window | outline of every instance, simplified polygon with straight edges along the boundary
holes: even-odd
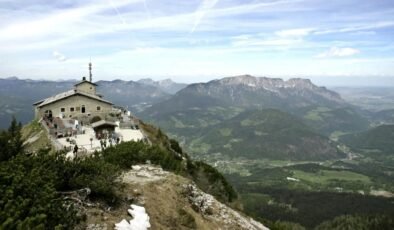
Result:
[[[70,112],[74,112],[74,107],[71,107],[70,110]]]
[[[80,107],[76,107],[76,111],[80,111]]]
[[[84,105],[82,105],[81,108],[81,112],[84,113],[85,113],[86,110]]]
[[[60,110],[61,112],[65,112],[65,108],[61,108]]]
[[[97,106],[97,111],[100,111],[101,109],[101,107],[99,106]]]

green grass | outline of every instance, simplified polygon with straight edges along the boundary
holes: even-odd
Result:
[[[233,129],[227,128],[222,128],[224,129],[219,129],[220,134],[223,136],[231,136],[232,130]]]
[[[330,111],[330,109],[325,107],[317,107],[317,108],[310,111],[303,117],[306,119],[316,121],[323,121],[323,119],[321,115],[323,113]]]
[[[316,173],[310,173],[298,170],[294,170],[293,172],[293,176],[298,179],[314,183],[323,184],[327,184],[334,180],[353,181],[358,181],[369,184],[371,181],[369,177],[364,175],[348,171],[321,170]]]
[[[185,128],[186,126],[182,121],[178,119],[173,116],[171,116],[171,120],[174,122],[174,126],[177,128]]]
[[[199,152],[197,153],[205,154],[209,152],[211,148],[211,145],[206,143],[202,143],[200,139],[195,139],[190,143],[189,148],[192,152]]]
[[[338,141],[338,140],[340,136],[348,134],[348,132],[338,131],[334,131],[334,132],[330,134],[330,139],[337,141]]]
[[[241,126],[254,126],[262,124],[267,121],[263,120],[256,120],[250,119],[246,119],[244,120],[243,120],[240,122]]]

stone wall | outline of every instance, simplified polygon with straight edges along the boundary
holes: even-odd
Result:
[[[83,82],[77,85],[76,88],[79,91],[95,95],[96,93],[96,86],[93,84],[89,82],[85,81],[86,82]]]
[[[60,100],[51,104],[46,105],[40,108],[39,109],[36,115],[38,119],[44,116],[46,110],[52,110],[52,117],[60,117],[61,114],[66,118],[75,118],[79,119],[80,118],[84,120],[88,120],[95,116],[98,116],[104,119],[108,114],[112,112],[112,105],[104,102],[93,99],[85,96],[77,95],[73,95],[73,96]]]

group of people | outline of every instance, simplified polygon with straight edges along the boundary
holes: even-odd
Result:
[[[103,133],[105,134],[99,133],[98,132],[97,137],[100,141],[101,150],[102,150],[106,149],[108,144],[109,144],[109,147],[111,147],[115,144],[119,144],[121,141],[120,137],[115,135],[114,133]],[[75,143],[73,150],[73,153],[76,158],[78,153],[78,152],[80,148],[79,148],[77,144]],[[91,143],[93,139],[94,138],[91,138]]]
[[[110,148],[111,146],[112,148],[112,145],[116,143],[116,145],[120,143],[120,138],[118,137],[117,136],[115,140],[115,138],[111,138],[105,139],[106,138],[100,139],[100,145],[102,150],[105,150],[103,149],[107,148],[107,139],[109,143]]]

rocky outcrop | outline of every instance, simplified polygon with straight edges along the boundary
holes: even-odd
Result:
[[[223,204],[217,201],[212,195],[204,193],[193,184],[188,184],[183,186],[185,193],[193,209],[207,218],[211,218],[219,221],[223,223],[223,229],[237,229],[260,230],[264,230],[269,229],[259,222],[258,222],[251,218],[248,218],[244,216]]]
[[[87,215],[87,226],[91,229],[106,229],[128,227],[132,223],[136,223],[139,218],[130,218],[127,214],[126,209],[134,217],[138,208],[141,215],[143,208],[146,212],[144,224],[149,223],[150,229],[217,229],[254,230],[267,229],[264,225],[234,210],[226,205],[219,202],[212,196],[201,191],[191,180],[164,170],[160,167],[148,164],[143,165],[135,165],[128,171],[121,175],[119,179],[124,184],[124,188],[120,193],[124,198],[121,204],[116,208],[101,210],[90,210],[90,213],[97,213],[92,215]],[[133,205],[130,210],[130,203]]]

